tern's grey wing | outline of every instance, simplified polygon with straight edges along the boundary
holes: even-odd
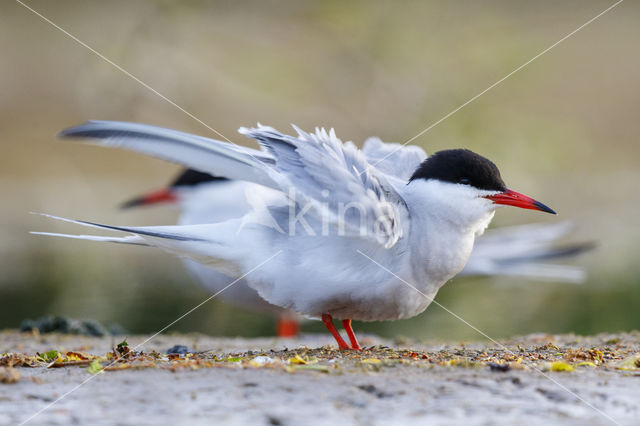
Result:
[[[393,246],[402,235],[402,227],[398,222],[406,208],[404,201],[389,181],[386,175],[368,163],[363,153],[352,144],[344,144],[336,136],[333,130],[316,129],[316,133],[307,133],[294,126],[298,133],[296,137],[283,134],[270,127],[260,126],[254,129],[240,128],[240,132],[259,141],[275,159],[275,168],[288,182],[291,188],[296,191],[296,196],[304,198],[303,203],[312,202],[325,217],[351,231],[357,230],[359,236],[372,237],[387,248]]]
[[[199,171],[233,179],[245,180],[273,188],[279,188],[270,175],[273,158],[266,152],[178,131],[145,124],[110,121],[89,121],[81,125],[64,130],[59,134],[63,138],[93,138],[94,143],[102,146],[123,148],[181,164]]]
[[[377,137],[370,137],[365,142],[363,146],[362,151],[366,157],[368,162],[379,170],[389,175],[394,176],[404,181],[408,181],[412,174],[427,157],[427,155],[423,149],[414,145],[404,145],[397,143],[384,142]]]
[[[568,234],[572,227],[571,222],[552,224],[533,224],[500,228],[491,230],[477,239],[470,257],[464,269],[460,272],[459,276],[467,275],[512,276],[525,277],[538,280],[554,280],[560,282],[571,282],[578,283],[584,281],[586,277],[586,273],[582,267],[578,266],[554,264],[549,262],[561,258],[573,257],[594,247],[589,243],[574,243],[558,245],[560,239]]]

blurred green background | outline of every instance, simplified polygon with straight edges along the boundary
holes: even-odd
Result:
[[[608,7],[613,1],[572,1],[342,2],[261,2],[138,1],[134,2],[28,1],[29,5],[232,140],[242,144],[252,143],[235,132],[239,126],[260,122],[286,131],[290,122],[305,128],[334,127],[342,139],[360,142],[374,134],[385,140],[404,142]],[[208,297],[174,257],[157,250],[30,236],[28,230],[75,231],[79,229],[27,214],[36,211],[100,222],[133,225],[174,223],[177,212],[168,208],[121,212],[115,207],[129,197],[165,185],[179,167],[131,153],[56,140],[58,130],[91,119],[138,121],[214,137],[211,131],[113,67],[17,3],[7,1],[0,15],[0,141],[3,153],[0,157],[0,328],[17,327],[24,318],[55,314],[119,323],[130,332],[154,332]],[[500,209],[492,226],[569,219],[578,225],[571,239],[598,242],[598,249],[574,261],[587,267],[589,279],[583,286],[512,279],[455,279],[442,289],[436,300],[494,338],[529,332],[592,332],[640,329],[640,231],[638,212],[640,205],[640,113],[640,56],[638,52],[640,3],[628,0],[414,141],[429,151],[464,146],[494,159],[509,186],[545,202],[560,213],[557,217],[512,209]],[[274,334],[274,320],[231,308],[214,300],[176,324],[172,330],[251,336]],[[479,337],[476,332],[435,305],[413,320],[355,325],[357,329],[396,337],[469,339]],[[305,322],[303,331],[321,331],[321,323]]]

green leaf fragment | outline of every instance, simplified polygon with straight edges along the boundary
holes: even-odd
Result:
[[[553,362],[551,365],[551,370],[555,372],[569,372],[574,371],[574,367],[569,364],[564,362],[557,361],[559,362]]]
[[[41,354],[38,354],[41,359],[46,362],[49,362],[57,360],[60,355],[60,353],[56,350],[52,350]]]
[[[99,359],[94,359],[89,365],[87,368],[87,372],[91,374],[97,374],[103,372],[103,368],[101,364],[98,360]]]
[[[330,371],[329,367],[321,365],[310,365],[306,364],[308,365],[293,365],[288,368],[294,371],[303,370],[319,371],[318,372],[330,373],[328,372]]]

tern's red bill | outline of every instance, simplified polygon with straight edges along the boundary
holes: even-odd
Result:
[[[492,200],[495,204],[508,205],[528,209],[537,210],[553,214],[556,214],[556,212],[542,203],[532,198],[525,195],[509,189],[508,189],[503,192],[493,195],[486,196],[485,198]]]
[[[154,204],[164,202],[173,202],[177,200],[177,195],[169,188],[165,188],[167,189],[163,189],[151,192],[140,197],[135,198],[122,204],[120,207],[124,209],[138,206]]]

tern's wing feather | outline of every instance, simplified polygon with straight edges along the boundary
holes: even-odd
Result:
[[[377,137],[369,137],[364,144],[362,150],[370,164],[385,173],[396,177],[405,181],[409,180],[412,174],[427,157],[427,155],[423,149],[414,145],[404,145],[397,143],[384,142]]]
[[[42,213],[36,213],[49,218],[88,227],[129,233],[133,235],[119,237],[64,234],[40,232],[32,232],[32,234],[105,242],[151,246],[159,248],[179,256],[189,258],[204,264],[214,265],[221,272],[231,275],[237,275],[241,270],[239,257],[234,256],[234,242],[237,238],[236,229],[230,221],[217,224],[158,226],[133,227],[108,225],[59,217]]]
[[[68,234],[47,232],[43,232],[31,231],[30,234],[37,235],[60,237],[64,238],[75,239],[87,240],[101,242],[108,242],[133,245],[150,246],[140,237],[135,235],[131,236],[118,237],[98,236],[94,235],[76,234]]]
[[[250,181],[273,188],[278,187],[269,174],[269,165],[273,163],[273,158],[265,152],[178,131],[145,124],[109,121],[89,121],[81,125],[64,130],[60,133],[60,137],[73,138],[89,138],[97,140],[96,144],[109,147],[119,147],[181,164],[199,171],[229,178]]]
[[[557,246],[558,240],[566,235],[573,225],[569,222],[555,224],[534,224],[501,228],[492,230],[477,239],[474,248],[466,265],[459,275],[494,276],[498,275],[523,277],[538,280],[578,283],[585,281],[586,274],[583,268],[579,266],[551,264],[548,261],[575,256],[594,247],[591,243],[574,243]]]
[[[388,180],[386,175],[370,165],[363,153],[352,144],[344,144],[336,136],[333,130],[316,129],[316,133],[307,133],[294,126],[299,136],[285,135],[270,127],[260,126],[256,128],[242,128],[238,131],[257,140],[275,157],[275,168],[283,178],[282,185],[287,185],[294,189],[297,195],[305,197],[305,202],[313,201],[325,209],[324,214],[349,229],[357,229],[361,236],[374,238],[387,248],[393,246],[401,236],[403,230],[398,221],[407,208],[404,201]]]
[[[200,171],[234,179],[249,181],[289,193],[293,189],[299,198],[294,201],[300,205],[310,204],[323,217],[327,217],[331,223],[339,223],[350,236],[356,230],[360,236],[374,238],[386,247],[391,247],[400,237],[403,230],[398,221],[406,211],[405,202],[387,179],[398,180],[395,176],[387,175],[369,164],[363,154],[352,144],[343,144],[332,131],[317,130],[315,134],[308,134],[298,129],[298,137],[284,135],[269,127],[260,126],[256,129],[239,129],[242,133],[257,139],[268,152],[260,151],[176,131],[142,124],[104,121],[90,121],[82,125],[61,132],[62,137],[85,137],[97,139],[99,145],[124,148],[182,164]]]

